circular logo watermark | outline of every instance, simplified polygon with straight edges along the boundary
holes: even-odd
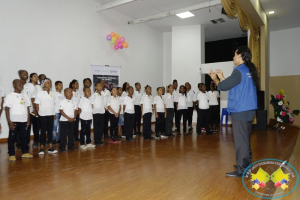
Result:
[[[293,166],[286,162],[281,160],[273,159],[263,159],[265,160],[260,160],[252,164],[245,170],[243,174],[242,179],[243,184],[247,191],[256,196],[262,198],[267,199],[271,199],[280,198],[289,194],[297,187],[299,180],[299,176],[297,172]]]

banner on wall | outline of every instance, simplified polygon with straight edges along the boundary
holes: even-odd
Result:
[[[96,83],[102,81],[100,80],[105,80],[106,84],[106,89],[111,90],[112,87],[120,87],[120,66],[116,66],[98,65],[92,65],[93,83]]]

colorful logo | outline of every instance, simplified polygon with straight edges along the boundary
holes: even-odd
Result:
[[[244,187],[252,194],[258,197],[266,199],[271,199],[280,198],[285,196],[293,192],[297,186],[299,181],[299,177],[297,172],[294,167],[285,161],[274,159],[265,159],[256,162],[252,164],[244,171],[242,179]]]

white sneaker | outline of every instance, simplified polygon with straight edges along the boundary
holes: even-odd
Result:
[[[85,145],[81,145],[80,148],[83,149],[87,149],[87,146]]]
[[[166,136],[162,135],[161,134],[161,138],[168,138]]]
[[[58,151],[52,147],[53,148],[49,148],[48,151],[49,154],[53,154],[58,153]]]
[[[95,148],[96,145],[94,145],[90,143],[91,144],[87,144],[87,148]]]

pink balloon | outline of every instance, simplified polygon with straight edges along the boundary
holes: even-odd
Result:
[[[119,49],[119,46],[118,45],[114,45],[114,49],[117,50]]]
[[[118,46],[120,49],[124,47],[123,46],[122,43],[119,43]]]
[[[117,39],[116,42],[117,44],[121,43],[120,39]]]
[[[121,43],[125,42],[125,38],[123,37],[120,38]]]

